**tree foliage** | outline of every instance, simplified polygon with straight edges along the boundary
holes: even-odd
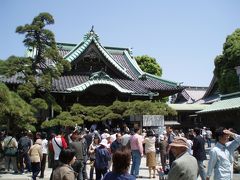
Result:
[[[47,101],[42,100],[44,99],[38,98],[36,98],[31,101],[31,105],[37,109],[42,110],[47,110],[48,106],[46,102]]]
[[[4,60],[0,60],[0,74],[6,74],[8,68],[5,61]]]
[[[51,14],[47,13],[41,13],[32,20],[31,24],[27,24],[23,26],[19,26],[15,29],[17,33],[26,35],[23,42],[27,48],[29,53],[29,57],[18,57],[12,56],[8,58],[6,63],[9,68],[7,74],[9,76],[14,75],[18,73],[22,74],[21,78],[25,82],[18,87],[18,91],[19,95],[29,102],[30,102],[32,97],[37,93],[39,95],[46,94],[50,95],[50,92],[53,78],[57,78],[66,70],[70,70],[70,63],[63,59],[59,53],[56,44],[54,34],[53,32],[45,28],[46,26],[54,23],[54,20]]]
[[[135,57],[136,60],[139,66],[143,71],[154,75],[161,76],[162,74],[162,69],[158,63],[157,62],[155,58],[150,57],[146,55],[142,55],[144,56],[139,56]]]
[[[240,90],[239,80],[237,76],[235,68],[236,66],[240,66],[240,29],[238,29],[226,38],[226,41],[223,46],[223,53],[215,58],[215,68],[214,73],[218,80],[219,87],[220,93],[225,94],[235,92]]]
[[[5,85],[1,83],[0,86],[0,121],[1,125],[14,131],[21,129],[35,131],[34,123],[35,124],[36,123],[36,119],[34,117],[34,109],[20,97],[17,93],[10,91],[9,90],[6,85]]]
[[[83,124],[83,120],[80,114],[79,116],[77,115],[73,115],[69,112],[64,111],[59,114],[61,115],[55,116],[57,117],[49,121],[45,121],[42,123],[42,127],[52,127],[56,126],[69,127],[75,127],[77,125]]]
[[[70,63],[67,61],[59,54],[56,43],[54,33],[48,29],[46,29],[46,26],[54,24],[54,20],[51,14],[47,13],[41,13],[34,18],[30,24],[23,25],[16,28],[17,33],[25,35],[23,42],[26,47],[28,52],[27,57],[22,57],[10,56],[4,63],[0,62],[4,65],[0,70],[1,72],[5,73],[8,77],[18,75],[19,80],[23,83],[19,85],[17,89],[17,93],[25,100],[33,105],[33,107],[37,110],[39,115],[38,120],[40,125],[44,118],[44,111],[48,109],[48,106],[52,106],[55,111],[61,111],[61,107],[57,104],[54,98],[50,93],[52,84],[52,79],[57,78],[65,71],[70,70]],[[38,97],[37,100],[33,98]],[[5,67],[8,67],[7,71]]]
[[[161,115],[176,115],[176,111],[170,108],[167,104],[160,102],[143,101],[123,102],[119,101],[115,101],[111,106],[105,106],[101,105],[93,107],[94,106],[84,106],[80,104],[74,104],[71,108],[70,112],[64,112],[60,113],[60,115],[53,119],[49,121],[45,121],[42,125],[42,127],[63,126],[76,126],[76,124],[80,125],[87,121],[90,122],[99,122],[109,120],[122,120],[129,117],[131,115],[144,115],[148,114]]]

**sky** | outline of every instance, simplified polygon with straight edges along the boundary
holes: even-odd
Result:
[[[33,18],[42,12],[48,12],[54,17],[55,23],[47,28],[53,31],[57,42],[78,43],[82,41],[84,36],[91,28],[94,24],[94,30],[99,36],[101,45],[106,46],[132,48],[133,56],[147,55],[155,58],[163,70],[162,78],[179,83],[186,86],[209,86],[211,80],[213,76],[214,64],[214,60],[216,56],[221,54],[223,46],[227,36],[232,34],[238,28],[240,28],[240,0],[203,0],[199,1],[187,0],[123,0],[119,1],[113,0],[51,0],[0,0],[0,59],[4,60],[12,55],[23,56],[26,49],[23,44],[24,35],[15,33],[16,27],[21,25],[30,24]]]

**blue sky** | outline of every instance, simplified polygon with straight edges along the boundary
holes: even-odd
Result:
[[[214,63],[214,58],[222,52],[222,47],[226,37],[240,27],[240,0],[203,0],[199,1],[187,0],[170,0],[166,1],[160,0],[123,0],[119,1],[109,0],[93,0],[89,1],[77,0],[23,0],[19,1],[15,0],[1,0],[0,5],[0,59],[6,59],[11,55],[23,56],[25,49],[22,42],[24,36],[14,33],[17,26],[31,23],[32,19],[41,12],[48,12],[52,14],[55,20],[55,24],[47,27],[55,33],[57,42],[79,43],[83,38],[84,34],[90,30],[93,24],[95,32],[99,35],[101,44],[105,46],[128,47],[133,49],[133,56],[146,55],[156,58],[163,70],[163,78],[173,81],[179,82],[183,82],[183,85],[204,86],[208,86],[213,75]]]

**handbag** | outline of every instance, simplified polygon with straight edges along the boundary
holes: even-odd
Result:
[[[7,156],[13,157],[17,155],[17,148],[13,147],[5,147],[4,150],[4,155]],[[7,146],[8,146],[13,138],[13,136],[8,143]]]
[[[4,151],[4,155],[6,156],[10,156],[13,157],[17,155],[17,148],[12,147],[8,147],[10,148],[6,148]]]

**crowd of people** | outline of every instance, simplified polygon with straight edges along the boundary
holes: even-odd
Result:
[[[133,180],[137,178],[142,178],[139,174],[142,156],[146,156],[146,165],[148,168],[148,178],[154,178],[158,175],[167,175],[169,180],[196,180],[199,175],[202,180],[209,180],[214,170],[214,179],[232,179],[235,164],[236,151],[240,144],[240,137],[231,129],[220,128],[216,130],[215,136],[217,143],[211,150],[209,154],[210,157],[207,171],[203,162],[207,159],[205,148],[205,143],[207,143],[207,147],[211,148],[211,142],[213,134],[209,128],[194,128],[185,133],[179,129],[174,131],[172,127],[168,126],[165,131],[158,135],[151,129],[148,130],[136,128],[132,130],[125,126],[124,129],[116,128],[112,133],[108,128],[101,131],[75,128],[68,133],[60,128],[56,134],[52,133],[49,135],[45,132],[38,132],[34,135],[30,132],[24,132],[17,138],[10,130],[5,134],[1,131],[1,158],[4,158],[5,166],[0,168],[3,171],[18,173],[32,173],[32,179],[35,180],[37,176],[43,179],[47,160],[50,168],[52,169],[50,180],[73,180],[94,179],[99,180],[124,179]],[[87,162],[90,165],[89,172],[86,167]]]

